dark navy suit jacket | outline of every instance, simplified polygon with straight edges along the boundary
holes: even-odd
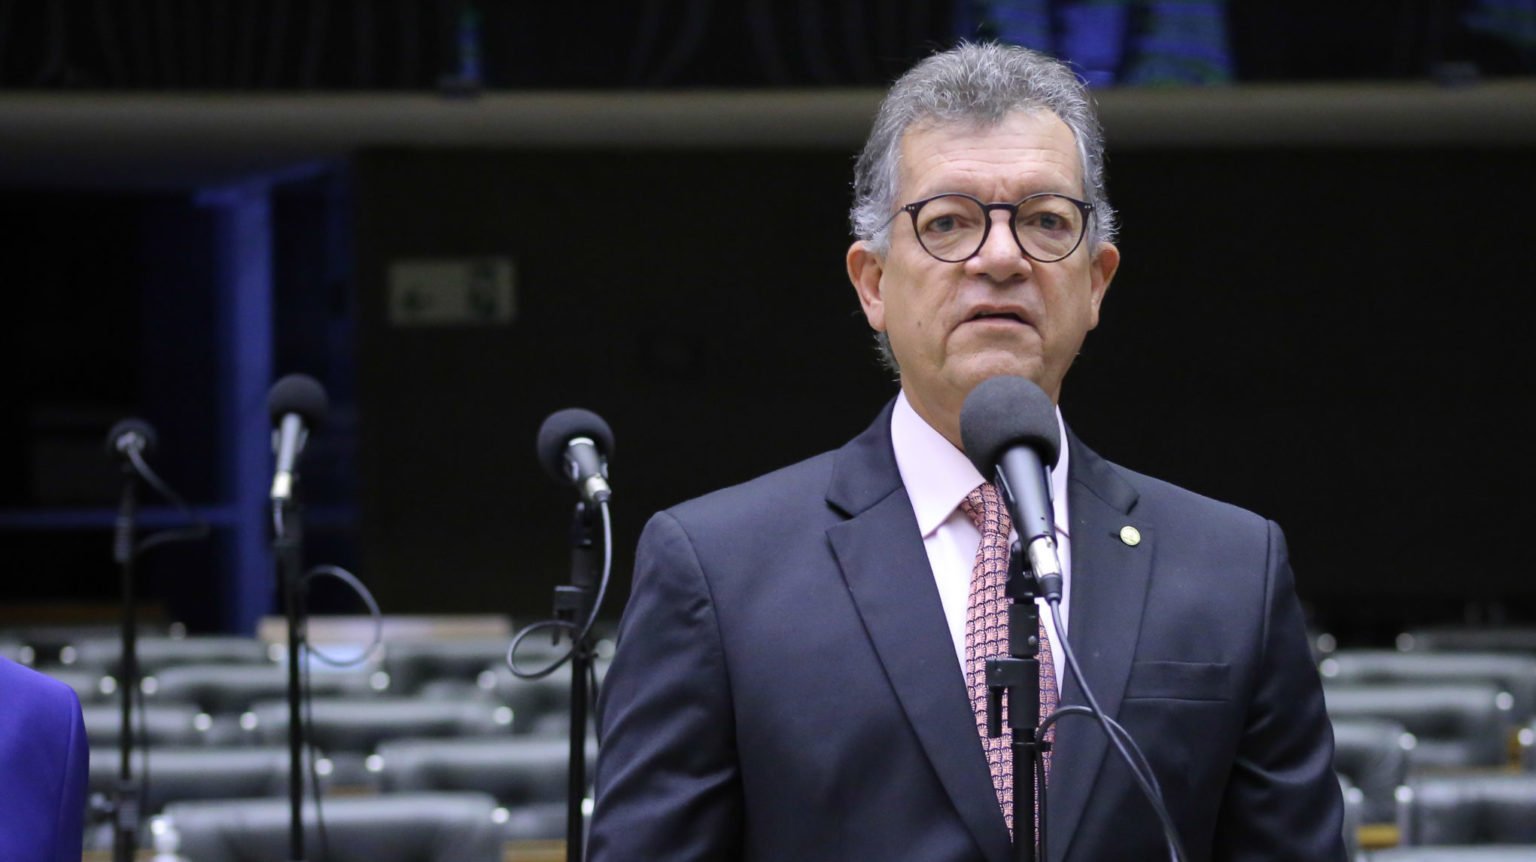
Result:
[[[0,860],[7,862],[79,862],[82,856],[83,823],[88,769],[88,750],[79,701],[74,691],[62,683],[0,657]]]
[[[1007,862],[1011,841],[994,794],[961,672],[913,512],[893,457],[887,407],[874,424],[842,449],[660,513],[649,523],[639,544],[634,588],[600,704],[601,740],[590,848],[592,862],[711,860],[920,860],[924,862]],[[1131,732],[1151,763],[1192,860],[1343,862],[1342,801],[1332,770],[1332,740],[1280,530],[1261,517],[1112,465],[1072,438],[1069,483],[1073,592],[1068,634],[1098,702]],[[1049,859],[1082,862],[1167,859],[1156,818],[1094,722],[1072,717],[1058,725],[1046,817]],[[1063,684],[1062,704],[1085,703],[1077,680]],[[1135,546],[1120,539],[1124,525],[1141,533]]]

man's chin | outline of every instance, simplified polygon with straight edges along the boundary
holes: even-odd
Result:
[[[960,378],[966,393],[983,381],[998,376],[1018,376],[1027,378],[1045,388],[1043,363],[1037,358],[1026,358],[1004,353],[993,354],[989,353],[967,358],[961,369]]]

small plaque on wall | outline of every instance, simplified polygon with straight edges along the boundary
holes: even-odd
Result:
[[[400,260],[390,264],[388,271],[388,318],[391,325],[401,327],[508,325],[514,319],[516,311],[515,286],[515,269],[512,259],[507,257],[461,258]]]

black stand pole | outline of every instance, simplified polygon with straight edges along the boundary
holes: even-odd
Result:
[[[136,652],[136,621],[134,576],[135,554],[135,524],[138,508],[136,471],[130,463],[125,463],[119,510],[115,525],[113,549],[114,560],[121,568],[122,603],[122,641],[119,672],[120,714],[120,763],[114,810],[114,862],[132,862],[137,845],[140,800],[132,775],[132,758],[134,738],[132,730],[132,703],[138,684],[138,666]]]
[[[287,623],[287,639],[290,772],[289,779],[290,815],[290,860],[301,862],[305,859],[305,841],[302,816],[303,786],[303,755],[304,733],[301,710],[300,646],[305,622],[302,585],[303,545],[303,532],[300,508],[296,503],[276,503],[276,531],[273,543],[273,550],[283,591]]]
[[[587,779],[585,742],[588,719],[588,678],[592,662],[591,640],[581,630],[589,616],[602,569],[602,551],[598,543],[598,510],[578,501],[573,514],[571,532],[571,584],[555,588],[555,618],[572,623],[571,671],[567,832],[567,862],[582,862],[584,855],[584,803]]]
[[[1036,806],[1035,767],[1041,748],[1035,736],[1040,717],[1039,666],[1039,614],[1036,602],[1038,583],[1034,573],[1028,570],[1020,542],[1013,541],[1004,593],[1012,600],[1008,609],[1009,657],[988,660],[986,669],[988,689],[988,735],[993,738],[1001,734],[1003,697],[1007,697],[1007,719],[1010,730],[1013,768],[1014,862],[1036,862],[1037,845],[1034,813]]]

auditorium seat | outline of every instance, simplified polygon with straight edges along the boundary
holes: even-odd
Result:
[[[1340,719],[1332,721],[1335,739],[1335,769],[1359,791],[1362,797],[1362,823],[1397,823],[1396,791],[1407,781],[1410,759],[1409,749],[1415,742],[1403,726],[1395,722],[1371,719]]]
[[[1511,714],[1516,723],[1536,718],[1536,656],[1501,653],[1457,652],[1401,652],[1385,650],[1341,650],[1322,660],[1318,667],[1325,680],[1347,684],[1364,683],[1490,683],[1511,694],[1512,703]]]
[[[534,841],[564,841],[567,835],[568,815],[568,805],[565,801],[555,802],[532,803],[503,808],[497,818],[505,817],[505,821],[502,825],[503,840],[509,842]]]
[[[383,668],[390,676],[392,690],[402,694],[416,694],[428,681],[457,680],[472,685],[487,668],[503,663],[509,643],[509,638],[486,639],[435,640],[386,642],[383,655]],[[547,639],[539,642],[547,647]]]
[[[157,704],[134,710],[132,731],[137,745],[144,739],[152,746],[195,746],[208,744],[213,726],[212,717],[193,706],[176,704]],[[82,711],[87,738],[91,747],[118,746],[121,740],[121,713],[119,704],[96,704],[83,707]]]
[[[1428,627],[1407,632],[1398,636],[1398,648],[1404,651],[1460,651],[1517,653],[1536,656],[1536,625],[1505,625],[1501,626],[1444,626]]]
[[[1401,833],[1403,844],[1417,846],[1503,844],[1536,845],[1536,773],[1485,773],[1479,774],[1426,776],[1412,780],[1405,795]]]
[[[511,807],[534,803],[563,801],[568,791],[569,743],[566,739],[517,737],[428,740],[405,739],[381,743],[370,768],[379,775],[381,789],[387,792],[470,790],[491,794],[501,804]],[[590,741],[587,753],[588,770],[596,760],[596,744]]]
[[[8,628],[0,639],[17,642],[33,648],[34,654],[33,665],[40,668],[56,666],[62,663],[61,656],[72,655],[75,645],[86,640],[105,639],[120,637],[120,627],[117,622],[64,625],[33,625]],[[177,623],[171,626],[140,620],[138,626],[138,634],[142,637],[158,637],[169,636],[172,629],[183,630]]]
[[[154,813],[170,803],[180,801],[286,795],[289,766],[287,747],[268,747],[202,748],[156,748],[135,750],[132,766],[134,776],[141,779],[148,772],[147,796],[143,801],[143,810]],[[118,748],[92,747],[90,754],[89,791],[111,796],[115,791],[121,756]]]
[[[1364,854],[1359,858],[1364,862],[1536,862],[1536,847],[1492,846],[1453,846],[1449,847],[1399,847],[1380,850]]]
[[[1364,797],[1360,790],[1344,775],[1336,774],[1344,803],[1342,831],[1348,859],[1353,860],[1358,856],[1360,850],[1359,831],[1363,822]]]
[[[330,798],[322,802],[327,838],[327,862],[502,862],[504,826],[496,822],[494,799],[473,792]],[[286,799],[175,803],[167,808],[159,826],[172,834],[180,855],[196,862],[265,862],[289,858],[290,810]],[[312,802],[305,805],[306,855],[317,860],[323,856]]]
[[[286,697],[289,671],[285,665],[189,665],[170,667],[142,680],[145,696],[151,701],[192,703],[213,715],[245,712],[257,701]],[[369,671],[328,671],[310,673],[310,687],[314,697],[374,695],[374,681]]]
[[[50,667],[39,671],[70,686],[83,704],[104,703],[113,700],[116,693],[116,683],[114,679],[85,671],[69,670],[57,667]]]
[[[505,665],[492,668],[483,673],[478,682],[479,688],[499,702],[512,708],[514,717],[514,732],[521,734],[548,735],[568,734],[570,704],[571,670],[569,662],[548,676],[537,680],[516,678]],[[597,675],[600,681],[606,670],[607,662],[601,661],[596,665]],[[595,711],[595,700],[589,700],[589,710]]]
[[[372,752],[383,740],[411,737],[448,737],[466,735],[480,736],[509,733],[513,716],[507,707],[482,701],[452,702],[405,698],[354,699],[334,698],[315,698],[304,720],[309,741],[327,754]],[[243,721],[258,738],[267,743],[280,743],[287,739],[289,714],[287,702],[273,700],[255,704],[249,714],[255,719]]]
[[[145,637],[136,640],[135,654],[141,676],[153,674],[166,668],[180,665],[237,664],[272,665],[267,645],[253,638],[230,636],[194,636],[185,638]],[[120,675],[122,646],[120,637],[83,639],[61,654],[61,663],[66,666],[112,675]]]
[[[1400,723],[1417,739],[1411,754],[1413,768],[1444,767],[1501,766],[1509,763],[1508,740],[1513,726],[1510,716],[1510,696],[1493,685],[1356,685],[1324,682],[1327,712],[1332,720],[1372,718]]]
[[[35,650],[28,645],[15,641],[8,641],[0,640],[0,656],[22,665],[30,666],[34,664],[36,657]]]

